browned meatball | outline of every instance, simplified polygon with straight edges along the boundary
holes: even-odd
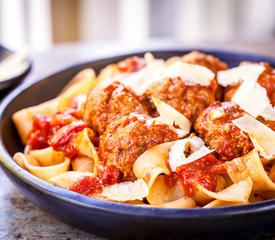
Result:
[[[275,131],[275,121],[267,120],[266,121],[263,117],[259,116],[258,118],[257,116],[257,120],[261,122],[270,128],[274,131]]]
[[[138,157],[148,149],[154,146],[162,143],[176,140],[179,138],[177,133],[166,124],[156,124],[158,123],[147,124],[146,119],[139,116],[130,115],[111,123],[106,129],[105,133],[100,138],[99,149],[100,161],[100,165],[105,165],[114,167],[120,170],[123,174],[123,180],[128,180],[132,181],[136,179],[132,169],[135,161]]]
[[[214,102],[207,108],[201,112],[196,121],[194,126],[195,130],[199,133],[199,135],[211,149],[214,149],[219,155],[220,160],[229,160],[246,154],[254,148],[254,147],[248,135],[232,123],[232,120],[239,118],[246,113],[236,104],[232,102]],[[265,121],[262,117],[257,119],[275,131],[275,121]]]
[[[216,81],[212,81],[212,83],[208,86],[202,86],[198,84],[194,85],[189,85],[185,83],[182,79],[178,78],[170,79],[172,78],[167,78],[152,84],[149,89],[148,88],[143,96],[143,100],[146,104],[152,116],[157,116],[156,110],[151,98],[153,96],[163,101],[171,106],[186,116],[190,121],[194,122],[197,117],[198,113],[205,108],[210,104],[215,101],[215,94],[217,87]]]
[[[174,79],[165,79],[161,81],[155,83],[151,85],[149,89],[145,93],[142,99],[146,104],[149,111],[152,116],[158,116],[154,105],[152,101],[151,96],[158,98],[163,101],[170,105],[179,111],[183,114],[190,120],[194,122],[199,112],[213,102],[222,97],[222,93],[215,80],[213,80],[210,86],[192,85],[187,85],[179,78]],[[201,65],[206,67],[212,71],[216,74],[218,71],[227,69],[227,65],[214,56],[205,54],[197,51],[193,51],[190,53],[185,55],[178,60],[188,63]]]
[[[230,85],[226,87],[225,86],[224,95],[224,101],[231,101],[231,100],[233,97],[235,93],[240,86],[242,84],[238,83],[234,85]]]
[[[182,61],[187,63],[196,64],[207,67],[209,69],[214,73],[216,77],[218,71],[220,71],[228,69],[228,68],[227,64],[221,61],[217,58],[211,55],[209,55],[196,51],[192,51],[191,53],[187,54],[182,57]],[[223,96],[223,88],[220,86],[218,86],[218,87],[215,94],[216,98],[216,100],[222,100]]]
[[[86,121],[91,128],[101,135],[105,130],[106,126],[113,121],[131,113],[149,114],[146,107],[141,103],[135,93],[131,89],[127,88],[121,83],[117,82],[114,82],[105,87],[99,86],[93,89],[88,95],[87,100],[85,106],[84,117],[84,121]]]
[[[219,155],[220,160],[229,160],[246,154],[253,149],[253,145],[248,135],[240,130],[240,129],[231,122],[233,120],[239,118],[244,115],[245,112],[237,105],[232,102],[215,102],[203,111],[199,115],[195,123],[195,129],[199,134],[199,135],[211,149],[214,149]]]
[[[228,68],[226,63],[225,63],[221,61],[217,58],[211,55],[209,55],[202,53],[198,51],[193,51],[187,54],[182,57],[182,61],[187,63],[196,64],[207,67],[209,69],[216,75],[218,71],[225,70]]]
[[[271,67],[268,63],[259,63],[264,66],[265,66],[266,69],[265,70],[260,76],[257,81],[261,86],[265,88],[267,92],[267,96],[268,96],[273,107],[274,105],[275,107],[275,69]],[[225,89],[225,93],[224,97],[225,101],[230,101],[239,87],[240,85],[240,83],[237,84],[233,86],[229,86]]]

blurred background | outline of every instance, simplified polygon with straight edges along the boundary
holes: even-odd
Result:
[[[173,39],[185,44],[215,43],[219,44],[228,43],[241,43],[245,45],[250,43],[273,44],[275,37],[275,0],[270,0],[0,0],[0,42],[8,47],[16,50],[26,46],[33,52],[45,51],[60,43],[111,40],[141,44],[151,39]]]

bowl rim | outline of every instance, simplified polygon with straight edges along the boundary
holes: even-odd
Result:
[[[122,214],[132,216],[139,216],[155,218],[172,219],[205,218],[214,218],[237,215],[262,213],[271,211],[275,211],[275,199],[241,205],[212,208],[203,208],[181,209],[166,208],[144,207],[126,204],[91,198],[68,190],[57,186],[35,176],[18,165],[7,151],[4,146],[2,135],[0,137],[0,163],[15,176],[32,187],[50,196],[84,208],[109,212],[116,214]],[[26,82],[20,85],[11,92],[1,101],[0,116],[0,124],[2,125],[3,119],[5,118],[4,113],[10,102],[11,102],[25,91],[32,86],[40,83],[48,78],[69,70],[72,68],[87,64],[93,64],[107,61],[116,58],[122,58],[134,55],[140,55],[149,51],[153,53],[186,52],[192,51],[194,49],[186,48],[180,48],[153,49],[147,49],[119,54],[117,53],[108,57],[98,57],[92,58],[88,61],[80,62],[65,67],[59,70],[41,77],[37,80],[32,82]],[[264,55],[222,50],[209,48],[200,48],[196,50],[215,55],[215,53],[236,56],[246,56],[244,57],[263,59],[262,61],[272,62],[272,64],[275,64],[275,57]]]
[[[27,57],[23,60],[26,62],[27,66],[25,70],[20,73],[19,73],[16,75],[7,79],[0,81],[0,90],[3,90],[12,86],[23,81],[26,76],[32,69],[32,62],[30,58],[31,57]]]

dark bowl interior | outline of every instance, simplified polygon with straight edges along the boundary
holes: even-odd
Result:
[[[54,74],[35,83],[26,83],[20,86],[7,96],[1,103],[0,118],[0,144],[1,166],[9,178],[24,195],[38,206],[65,222],[105,237],[117,239],[180,239],[226,239],[232,238],[239,239],[261,239],[275,235],[274,219],[275,215],[275,200],[271,200],[253,204],[209,209],[172,209],[144,208],[89,198],[53,185],[34,176],[17,165],[12,159],[13,153],[24,150],[11,119],[13,113],[23,108],[43,102],[54,97],[75,74],[84,68],[91,67],[98,71],[107,65],[133,55],[143,56],[143,53],[132,53],[127,55],[105,59],[95,60],[73,66]],[[242,61],[265,61],[275,66],[275,58],[255,55],[214,50],[201,50],[219,58],[231,67],[238,65]],[[156,57],[166,59],[172,56],[179,56],[190,51],[183,49],[181,50],[152,51]]]
[[[0,98],[5,95],[10,88],[20,83],[26,76],[30,71],[32,66],[31,62],[29,58],[27,58],[26,61],[28,66],[27,67],[24,71],[19,74],[15,76],[0,82]],[[8,49],[1,45],[0,46],[0,62],[4,60],[8,55],[12,53],[12,51]]]

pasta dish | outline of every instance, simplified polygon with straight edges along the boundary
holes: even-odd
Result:
[[[150,52],[141,57],[134,56],[104,67],[98,75],[90,68],[82,70],[73,78],[55,98],[41,104],[23,109],[13,114],[13,120],[25,149],[12,157],[22,167],[38,177],[53,184],[77,193],[94,198],[146,207],[175,208],[206,208],[228,206],[258,202],[275,198],[275,69],[266,62],[241,62],[238,67],[230,68],[218,58],[196,51],[181,56],[177,56],[164,60],[155,58]]]

